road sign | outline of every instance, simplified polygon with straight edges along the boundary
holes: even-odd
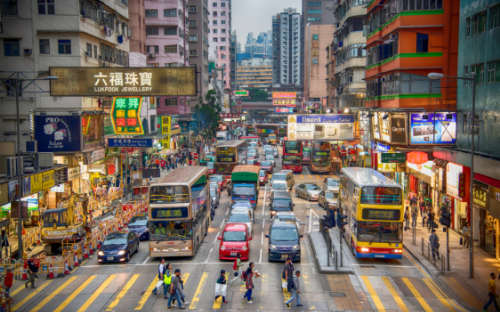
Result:
[[[148,148],[153,146],[153,139],[149,138],[108,138],[108,147],[139,147]]]
[[[382,163],[404,163],[406,160],[406,154],[404,153],[382,153]]]

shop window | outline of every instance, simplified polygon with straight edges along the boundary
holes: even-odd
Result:
[[[416,52],[428,52],[428,34],[418,33],[417,32],[416,47]]]

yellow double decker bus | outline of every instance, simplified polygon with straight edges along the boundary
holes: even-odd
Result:
[[[163,178],[151,184],[150,188],[148,226],[150,237],[149,247],[150,257],[167,257],[194,256],[207,233],[210,223],[210,203],[208,189],[208,168],[199,166],[191,166],[176,169]]]
[[[341,170],[340,183],[340,207],[343,215],[347,216],[344,237],[357,258],[375,258],[398,259],[402,258],[403,246],[403,228],[404,208],[402,190],[401,186],[377,171],[369,168],[348,167]]]

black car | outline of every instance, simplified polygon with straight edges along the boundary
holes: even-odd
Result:
[[[300,238],[303,236],[300,234],[296,224],[275,220],[271,225],[269,232],[266,236],[269,240],[268,249],[268,261],[285,261],[289,256],[293,262],[300,262],[301,258]]]
[[[127,226],[129,230],[129,231],[134,233],[138,236],[139,240],[149,240],[150,236],[148,226],[148,222],[147,217],[141,217],[143,216],[139,217],[133,217],[130,221]]]
[[[99,250],[97,254],[98,261],[99,263],[114,262],[128,262],[133,254],[138,252],[139,248],[139,240],[137,235],[130,231],[125,233],[119,232],[114,232],[110,234],[106,237]]]

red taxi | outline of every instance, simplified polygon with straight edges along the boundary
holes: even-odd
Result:
[[[239,254],[241,260],[248,260],[250,252],[249,249],[250,247],[249,242],[251,238],[250,237],[247,225],[242,223],[233,223],[229,224],[226,224],[223,231],[221,236],[217,237],[220,241],[219,252],[219,260],[234,260]]]

